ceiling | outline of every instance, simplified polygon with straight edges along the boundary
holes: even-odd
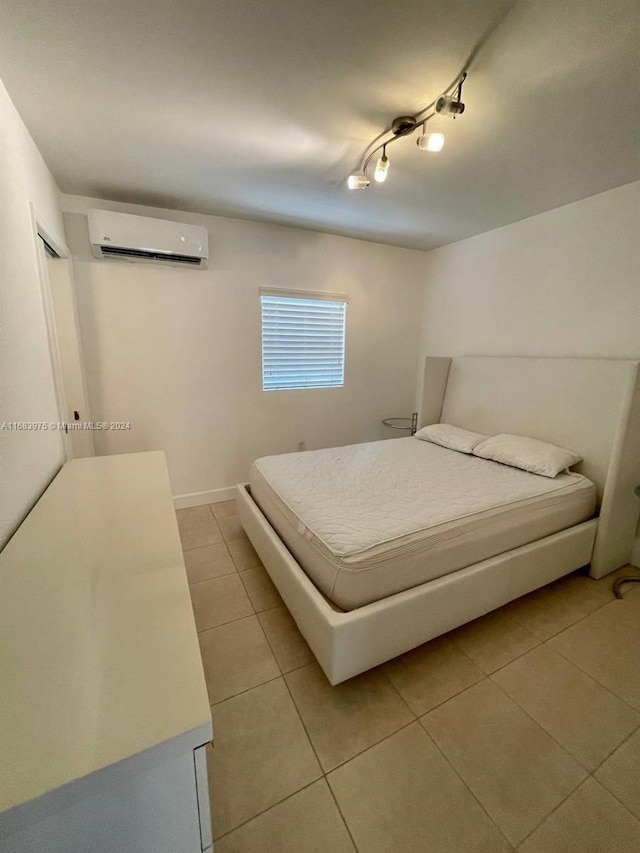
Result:
[[[0,75],[64,193],[289,224],[427,250],[638,179],[639,128],[638,71],[640,32],[637,0],[349,0],[14,0],[1,0]],[[391,167],[386,184],[349,192],[344,181],[356,167],[366,146],[396,115],[421,110],[452,82],[472,55],[464,91],[467,112],[455,121],[439,118],[448,140],[441,154],[420,153],[410,136],[389,148]]]

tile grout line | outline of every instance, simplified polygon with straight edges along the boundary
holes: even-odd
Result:
[[[255,616],[257,616],[257,612],[254,604],[252,599],[250,595],[246,584],[242,577],[242,572],[238,571],[238,573],[241,583],[246,595],[249,600],[253,610]]]
[[[238,692],[219,700],[216,702],[209,702],[210,709],[217,707],[223,703],[249,692],[255,689],[266,685],[278,680],[283,677],[281,674],[262,682],[243,689]]]
[[[183,554],[188,551],[200,550],[205,548],[209,548],[218,545],[226,545],[226,540],[222,539],[222,540],[214,542],[201,545],[197,545],[189,548],[183,548],[181,542],[181,547]],[[228,551],[228,547],[226,550]]]
[[[417,721],[420,722],[420,719],[435,710],[439,708],[460,695],[483,681],[488,679],[490,677],[482,673],[482,677],[475,682],[464,687],[454,693],[431,707],[427,710],[420,713],[414,712],[409,709],[414,714]],[[393,685],[395,689],[399,692],[397,688]]]
[[[183,555],[188,552],[205,548],[210,547],[215,545],[226,544],[225,540],[222,538],[212,542],[208,542],[200,545],[196,545],[189,547],[184,547],[182,540],[180,542]]]
[[[361,851],[351,835],[351,831],[346,818],[342,814],[342,810],[338,802],[328,777],[333,773],[344,767],[352,761],[363,755],[367,752],[383,743],[401,732],[417,723],[419,726],[419,721],[415,718],[403,725],[356,753],[346,760],[341,762],[327,771],[323,771],[325,777],[329,788],[346,825],[357,851]]]
[[[586,772],[587,776],[591,775],[591,771],[575,756],[549,732],[545,729],[543,725],[539,722],[515,699],[508,694],[500,684],[491,679],[492,684],[499,689],[501,693],[526,715],[534,725],[550,738],[563,752],[581,768]],[[582,784],[583,780],[578,784]]]
[[[278,660],[273,647],[259,617],[259,614],[256,613],[255,616],[260,627],[262,633],[273,658],[280,673],[280,677],[284,678],[285,673],[282,670],[282,668]]]
[[[225,544],[230,557],[235,568],[235,572],[228,572],[227,574],[205,580],[216,580],[220,578],[228,577],[234,575],[238,575],[241,583],[241,585],[252,609],[252,613],[244,616],[201,629],[196,626],[198,634],[203,633],[208,630],[232,623],[248,617],[252,615],[257,617],[258,613],[255,609],[255,607],[248,592],[247,588],[241,576],[243,571],[248,571],[251,569],[246,569],[240,570],[233,556],[229,550],[225,539],[222,543],[212,543],[215,544]],[[193,584],[188,584],[190,588],[206,581],[200,581]],[[191,551],[196,549],[187,549]],[[267,611],[258,611],[262,613]],[[254,569],[258,567],[250,567]],[[206,547],[205,545],[200,547]],[[183,553],[184,555],[184,548]]]
[[[620,805],[627,811],[636,822],[638,825],[639,830],[640,828],[640,820],[631,810],[628,805],[621,801],[615,792],[611,791],[602,781],[596,778],[594,774],[591,774],[590,778],[592,778],[594,782],[602,787],[606,793],[613,797],[616,801]]]
[[[540,642],[544,642],[526,626],[520,624],[514,616],[509,612],[503,612],[502,615],[505,619],[521,629],[525,631],[524,632]],[[513,602],[509,601],[488,613],[494,613],[499,612],[505,608],[506,608]]]
[[[359,850],[346,819],[334,795],[325,770],[308,731],[307,727],[286,679],[283,674],[282,677],[287,691],[306,736],[317,762],[326,785],[330,792],[330,794],[336,805],[339,814],[344,824],[346,830],[357,852]]]
[[[331,785],[326,775],[323,775],[324,780],[330,795],[343,822],[349,837],[355,849],[356,853],[365,853],[358,845],[353,835],[346,818],[342,810]]]
[[[511,846],[511,842],[506,837],[500,828],[478,799],[465,781],[421,722],[421,717],[425,716],[437,707],[439,707],[477,684],[478,684],[488,677],[486,675],[474,684],[462,690],[435,706],[424,714],[419,716],[415,714],[402,695],[385,671],[383,674],[387,679],[393,688],[407,707],[410,713],[414,714],[415,720],[445,761],[452,771],[469,793],[472,798],[495,827],[500,836]]]
[[[250,602],[252,608],[252,612],[243,616],[238,617],[221,623],[197,630],[197,635],[202,634],[207,631],[222,627],[242,620],[257,615],[253,610],[253,606]],[[231,575],[229,575],[221,577],[227,577]]]
[[[240,823],[220,836],[214,837],[214,844],[220,841],[231,834],[250,823],[254,820],[266,814],[273,809],[320,781],[325,777],[321,776],[316,778],[290,794],[284,797],[265,809],[258,812]]]
[[[285,673],[282,669],[282,667],[277,659],[273,646],[263,625],[260,616],[266,613],[276,610],[284,609],[288,614],[289,612],[286,607],[276,606],[276,607],[265,610],[255,614],[261,627],[273,656],[280,671],[283,677],[288,674],[303,668],[313,661],[307,661],[299,666],[294,667],[293,669],[288,669]],[[315,660],[315,656],[313,656],[313,652],[311,652],[314,662]],[[306,641],[303,636],[304,643],[306,643]]]
[[[524,625],[518,621],[516,617],[510,616],[518,625],[531,633],[539,639],[541,643],[546,643],[560,634],[579,624],[612,602],[617,600],[614,596],[609,600],[601,603],[588,613],[579,617],[576,621],[572,622],[559,630],[554,632],[544,639],[540,638]],[[567,575],[560,578],[545,586],[551,586],[563,577],[569,577],[572,575]],[[544,589],[547,587],[540,587],[540,589]]]
[[[257,614],[252,613],[245,616],[222,623],[221,624],[202,629],[197,631],[198,636],[199,636],[215,629],[241,621],[244,619],[248,619],[253,617],[257,617]]]
[[[265,814],[277,806],[319,781],[325,778],[324,772],[302,719],[301,721],[302,726],[310,746],[316,758],[321,775],[305,785],[283,798],[279,800],[264,810],[260,811],[222,835],[214,838],[214,841],[218,841],[260,816]],[[256,619],[273,657],[280,674],[274,678],[248,688],[224,699],[210,705],[211,709],[238,696],[252,691],[267,684],[282,680],[287,691],[291,699],[298,718],[300,719],[300,715],[289,689],[272,647],[261,623],[257,613],[252,614]],[[328,782],[325,780],[328,788]]]
[[[318,760],[324,776],[326,776],[346,764],[353,759],[361,755],[368,750],[382,742],[415,722],[415,719],[403,725],[366,747],[351,756],[328,770],[325,770],[313,744],[300,710],[291,691],[285,676],[283,675],[284,680],[301,722]],[[314,665],[315,661],[312,661],[297,669],[297,671],[306,667]],[[323,677],[326,677],[323,672]]]
[[[267,608],[263,610],[259,611],[259,614],[270,612],[274,610],[285,610],[287,614],[291,615],[283,601],[282,604],[279,604],[272,607]],[[299,632],[299,630],[296,622],[296,628]]]
[[[536,720],[522,704],[514,697],[509,694],[499,683],[494,680],[493,676],[509,665],[507,664],[487,677],[539,727],[547,734],[568,754],[578,763],[584,768],[589,775],[593,775],[608,758],[640,728],[640,713],[611,690],[602,684],[589,673],[583,670],[575,663],[562,655],[550,645],[549,647],[550,651],[554,652],[567,663],[575,668],[599,687],[607,692],[610,696],[626,705],[638,715],[638,721],[633,731],[622,739],[593,770],[583,764],[582,760],[575,756],[548,731],[540,722]],[[538,647],[529,651],[534,652]],[[546,642],[542,644],[546,646]]]
[[[624,698],[601,682],[600,680],[586,670],[579,664],[563,654],[561,650],[557,649],[553,646],[549,647],[563,658],[563,659],[577,668],[584,674],[589,677],[606,690],[607,690],[627,706],[637,713],[639,713],[638,709],[636,708]]]
[[[219,578],[226,577],[231,576],[229,575],[239,574],[235,568],[235,564],[233,569],[223,574],[216,575],[212,577],[208,578],[204,578],[198,581],[193,581],[188,583],[189,588],[193,587],[211,580],[215,580]]]
[[[463,648],[453,641],[454,644],[457,650],[465,656],[483,675],[485,678],[489,678],[496,672],[505,667],[529,653],[543,644],[544,641],[538,641],[537,645],[527,650],[522,652],[506,663],[494,670],[490,673],[486,673],[480,666]],[[535,635],[531,634],[536,639]],[[440,635],[445,637],[446,635]],[[497,612],[495,611],[489,611],[492,612]],[[489,615],[488,613],[484,615]],[[522,627],[521,625],[517,627]],[[452,630],[457,630],[456,628]]]
[[[417,718],[418,723],[445,762],[482,811],[501,837],[514,849],[511,843],[493,817],[487,810],[467,783],[433,737],[427,730],[421,721],[422,717],[426,716],[432,711],[429,711]],[[458,696],[475,685],[481,683],[483,679],[454,695]],[[446,700],[430,710],[435,710],[435,707],[440,707],[450,700]],[[452,699],[456,697],[449,697]]]
[[[283,601],[281,606],[281,604],[277,604],[271,607],[268,607],[260,610],[256,610],[252,600],[251,595],[247,586],[242,576],[250,571],[255,571],[261,567],[253,567],[253,568],[240,571],[236,572],[240,577],[243,586],[247,595],[250,600],[253,607],[256,615],[272,610],[277,609],[284,605]],[[279,593],[276,587],[276,592],[280,598]],[[264,570],[268,577],[270,581],[270,579],[266,570]]]
[[[591,775],[595,775],[595,773],[601,769],[604,764],[612,755],[632,738],[636,734],[640,728],[640,720],[635,729],[627,736],[615,747],[611,750],[603,760],[591,771]]]
[[[238,517],[238,511],[219,516],[218,518],[215,514],[213,507],[221,503],[226,503],[226,501],[221,502],[213,503],[206,504],[210,510],[210,511],[216,522],[223,518]],[[188,507],[185,509],[196,508],[194,507]],[[233,500],[235,504],[235,498],[231,500]]]
[[[326,771],[323,771],[327,776],[337,770],[343,767],[353,760],[361,756],[371,749],[377,746],[415,723],[420,721],[413,719],[406,723],[403,724],[393,731],[388,733],[378,740],[375,741],[368,746],[355,753],[347,759],[340,762]]]
[[[407,701],[393,682],[385,670],[381,668],[380,674],[381,674],[398,696],[409,712],[413,716],[415,721],[419,721],[418,716],[413,710],[410,706]],[[381,667],[385,666],[387,662],[384,664],[380,665]]]
[[[256,619],[279,672],[278,676],[244,689],[214,703],[210,703],[210,707],[216,706],[230,699],[243,694],[263,685],[284,677],[284,675],[302,668],[309,664],[306,663],[289,671],[285,674],[276,656],[272,645],[259,617],[261,613],[269,611],[261,611],[258,613],[254,611],[254,613],[244,617],[209,628],[197,632],[198,636],[212,630],[227,625],[247,619]],[[269,610],[280,609],[279,605]],[[202,659],[202,653],[200,649],[200,654]],[[253,608],[253,603],[251,602]]]
[[[565,631],[576,626],[590,617],[600,610],[609,605],[612,602],[617,600],[613,595],[609,600],[601,602],[592,610],[588,613],[580,617],[575,621],[547,637],[543,642],[547,642]]]
[[[576,786],[555,806],[551,810],[525,837],[518,842],[517,848],[519,849],[521,845],[525,843],[551,816],[557,812],[577,790],[591,778],[593,778],[590,772],[586,778],[585,778]]]

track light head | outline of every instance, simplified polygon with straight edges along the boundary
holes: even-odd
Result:
[[[374,180],[378,183],[383,183],[387,178],[389,167],[389,159],[386,154],[386,145],[383,149],[382,156],[378,159],[374,174]]]
[[[435,153],[441,151],[444,146],[445,140],[444,134],[440,132],[428,133],[424,132],[417,140],[417,144],[420,150]]]
[[[434,107],[435,111],[438,115],[454,117],[463,113],[465,109],[465,104],[460,101],[455,99],[452,95],[442,95],[437,100]]]
[[[359,173],[355,173],[349,176],[347,182],[348,188],[351,190],[359,190],[366,189],[370,185],[370,181],[363,172]]]

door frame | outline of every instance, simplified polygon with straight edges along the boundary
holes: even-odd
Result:
[[[56,326],[48,272],[46,264],[46,255],[40,241],[45,242],[60,259],[70,260],[71,254],[66,244],[62,238],[41,215],[32,202],[30,202],[30,214],[34,244],[36,254],[45,321],[46,325],[59,419],[60,423],[67,423],[68,412]],[[74,457],[70,435],[67,430],[61,430],[63,450],[65,462]]]

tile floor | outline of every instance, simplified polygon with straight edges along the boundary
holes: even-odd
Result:
[[[212,711],[216,744],[210,753],[210,784],[216,853],[520,853],[640,853],[640,586],[627,586],[624,601],[613,600],[610,577],[598,583],[578,572],[339,686],[329,686],[239,524],[233,501],[177,512]]]

